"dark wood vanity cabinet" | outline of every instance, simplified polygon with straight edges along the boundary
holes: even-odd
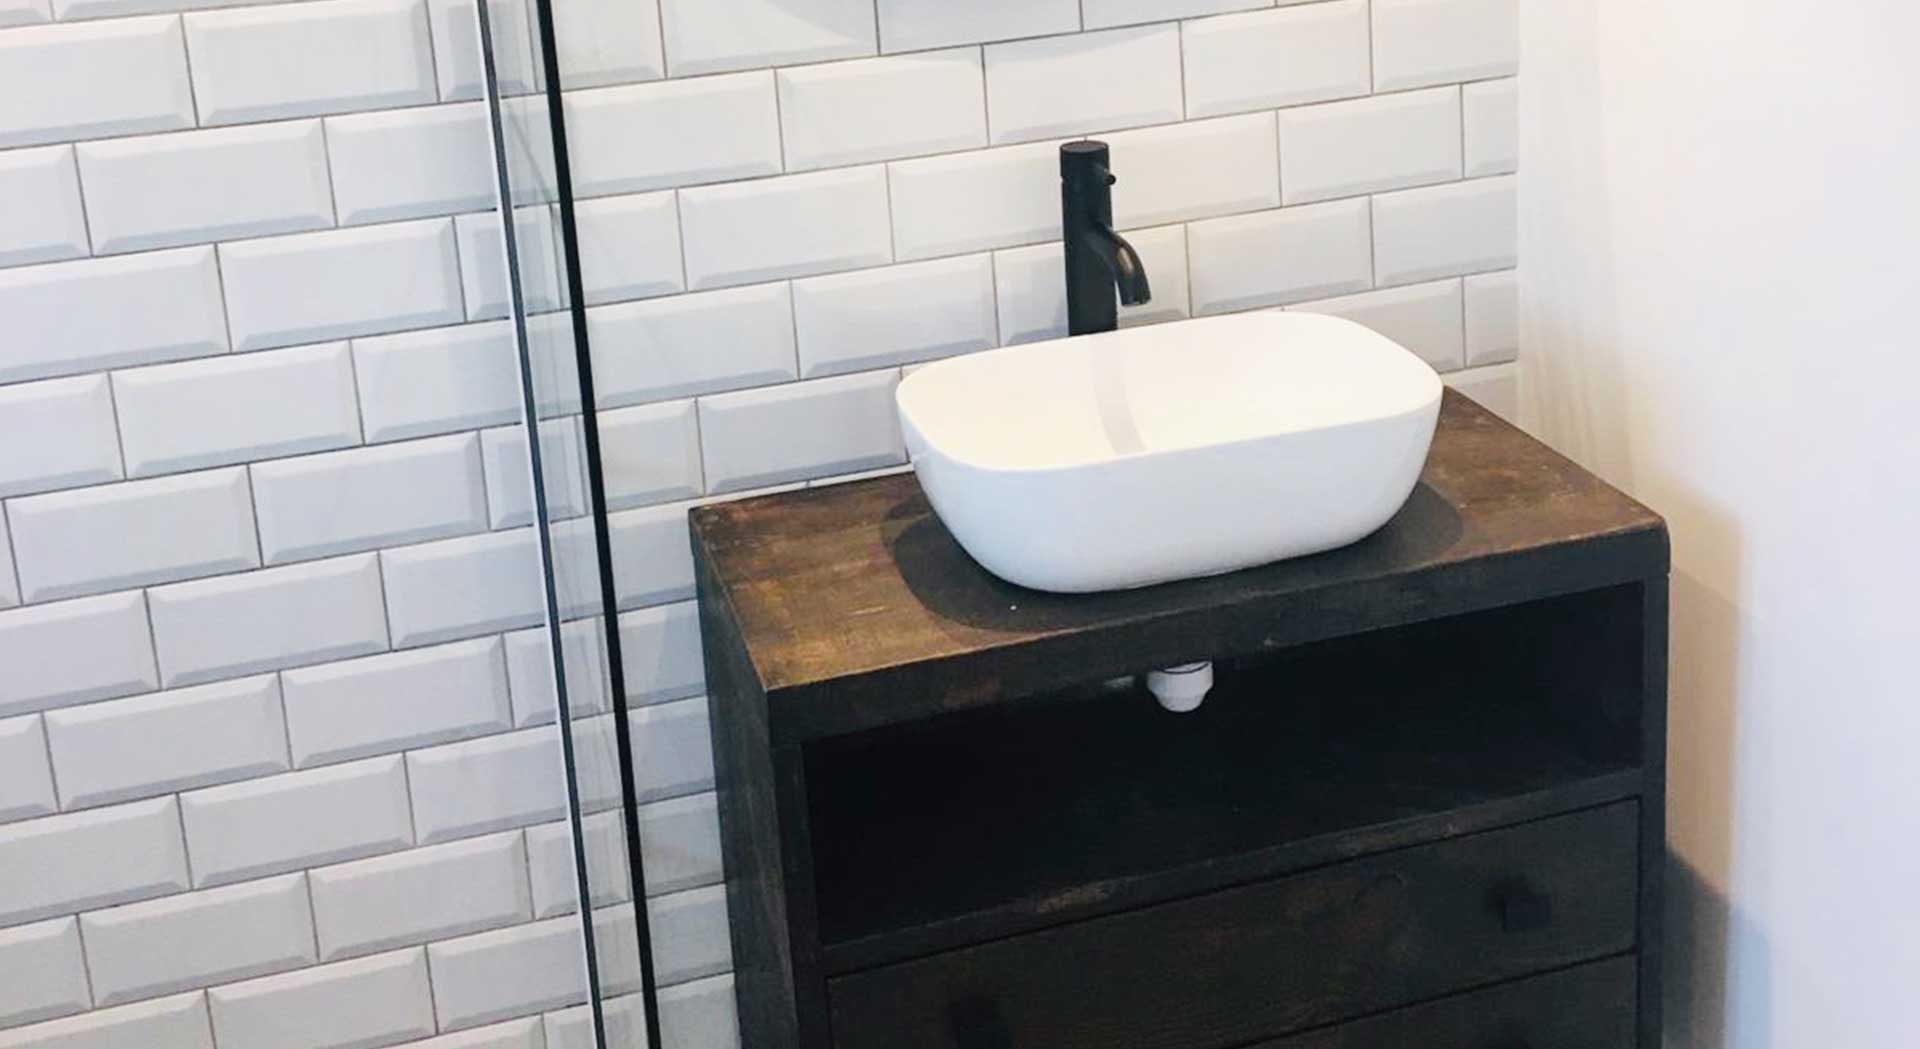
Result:
[[[1657,516],[1462,397],[1449,392],[1423,481],[1399,516],[1377,534],[1343,550],[1227,575],[1120,593],[1066,597],[1024,590],[994,579],[958,549],[909,474],[705,507],[692,513],[743,1040],[748,1049],[1397,1049],[1651,1049],[1659,1044],[1659,878],[1663,848],[1667,539]],[[1216,686],[1198,712],[1164,712],[1129,676],[1198,659],[1215,662]]]

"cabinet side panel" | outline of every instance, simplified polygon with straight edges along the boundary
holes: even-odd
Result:
[[[767,729],[766,702],[704,550],[694,543],[715,772],[743,1049],[790,1049],[798,1044],[791,943],[789,939],[785,882],[781,862],[778,812]]]

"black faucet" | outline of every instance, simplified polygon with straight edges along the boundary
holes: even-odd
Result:
[[[1113,331],[1118,327],[1117,286],[1119,303],[1135,305],[1147,302],[1152,297],[1147,276],[1135,249],[1113,229],[1111,187],[1116,180],[1109,167],[1109,147],[1102,141],[1084,140],[1065,144],[1060,149],[1063,211],[1063,233],[1069,335]]]

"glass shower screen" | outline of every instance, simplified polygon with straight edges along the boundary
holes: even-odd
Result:
[[[687,598],[652,572],[615,573],[615,544],[660,541],[663,529],[685,529],[684,507],[609,517],[609,498],[621,506],[655,503],[618,476],[610,487],[603,407],[622,402],[595,396],[587,310],[594,286],[583,279],[582,248],[571,183],[551,8],[546,0],[532,4],[475,4],[498,196],[512,221],[496,221],[506,254],[505,308],[519,354],[531,480],[521,511],[542,556],[546,624],[532,645],[557,699],[550,705],[569,799],[565,832],[529,847],[537,917],[573,916],[579,923],[584,1001],[546,1017],[548,1047],[728,1049],[733,1037],[731,983],[662,1012],[659,977],[722,976],[725,964],[681,965],[653,930],[687,924],[681,899],[690,891],[719,893],[718,842],[711,826],[711,774],[697,664],[690,684],[675,685],[660,670],[667,651],[684,651],[693,618],[661,601]],[[663,877],[646,878],[650,859]]]

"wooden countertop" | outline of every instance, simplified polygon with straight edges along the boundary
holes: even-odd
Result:
[[[791,743],[1018,699],[1039,692],[1198,659],[1263,651],[1374,629],[1665,575],[1669,559],[1664,522],[1653,512],[1454,391],[1448,390],[1427,466],[1409,503],[1383,529],[1347,548],[1221,576],[1098,595],[1050,595],[1005,583],[978,566],[940,524],[911,474],[704,506],[690,514],[705,625],[721,624],[746,656],[767,700],[771,743]]]

